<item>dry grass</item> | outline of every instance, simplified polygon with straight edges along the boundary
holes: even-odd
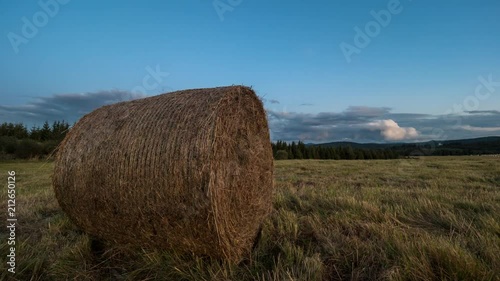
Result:
[[[72,221],[86,232],[104,240],[119,244],[131,243],[144,247],[170,249],[223,259],[236,263],[249,253],[264,219],[272,210],[273,174],[273,160],[266,115],[262,103],[251,88],[240,86],[186,90],[105,106],[86,115],[71,129],[59,148],[56,159],[53,182],[56,196],[61,207]]]
[[[1,174],[6,175],[6,170],[16,170],[18,175],[19,221],[21,226],[18,232],[19,258],[17,280],[245,280],[500,280],[500,162],[492,157],[438,157],[415,160],[341,161],[279,161],[275,163],[276,193],[274,199],[274,211],[264,224],[261,240],[249,259],[236,266],[209,259],[167,251],[149,250],[126,246],[107,248],[102,256],[95,256],[90,238],[75,227],[57,205],[50,183],[52,163],[32,162],[6,162],[0,164]],[[3,280],[7,275],[3,261],[0,267]],[[6,251],[6,242],[0,242],[2,257]],[[0,202],[6,202],[4,191]],[[3,231],[0,241],[6,241]],[[6,221],[3,212],[1,220]]]

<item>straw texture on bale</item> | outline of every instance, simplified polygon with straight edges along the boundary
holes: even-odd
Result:
[[[142,246],[177,250],[238,262],[250,251],[262,221],[271,212],[273,187],[273,161],[267,119],[262,103],[250,88],[242,86],[229,86],[216,88],[185,90],[102,107],[84,116],[70,131],[60,146],[56,158],[53,182],[56,197],[61,207],[74,223],[88,233],[102,239],[118,243],[130,243]]]

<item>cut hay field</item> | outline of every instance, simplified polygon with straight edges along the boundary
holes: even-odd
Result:
[[[18,228],[16,230],[16,274],[7,273],[6,257],[8,251],[6,227],[2,226],[0,237],[0,280],[500,280],[500,157],[469,157],[436,157],[406,160],[332,161],[297,160],[275,162],[275,183],[274,212],[264,223],[261,239],[251,257],[235,267],[214,260],[175,253],[127,247],[105,247],[103,255],[95,255],[100,249],[92,249],[91,240],[71,223],[58,206],[51,185],[52,163],[43,161],[0,162],[2,188],[0,199],[2,225],[6,225],[7,195],[7,171],[16,170]]]

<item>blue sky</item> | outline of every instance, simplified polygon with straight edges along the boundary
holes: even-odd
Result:
[[[491,0],[476,1],[384,0],[370,1],[234,0],[130,1],[95,1],[69,0],[14,1],[0,0],[0,25],[3,38],[0,42],[0,77],[1,89],[0,121],[37,123],[63,118],[74,122],[83,114],[103,104],[184,89],[239,84],[252,86],[265,100],[274,139],[314,141],[352,140],[361,142],[410,141],[500,135],[500,83],[500,22],[500,2]],[[361,30],[369,44],[356,44],[357,30]],[[346,57],[341,45],[356,48],[357,52]],[[390,16],[377,21],[373,14]]]

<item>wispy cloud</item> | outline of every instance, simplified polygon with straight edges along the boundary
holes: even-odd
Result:
[[[500,111],[496,110],[476,110],[474,111],[465,111],[466,113],[473,114],[492,115],[495,115],[500,114]]]
[[[131,100],[144,97],[144,95],[136,93],[132,93],[127,91],[113,90],[104,91],[85,93],[58,94],[47,97],[41,97],[34,99],[23,105],[11,106],[6,106],[0,105],[0,119],[3,122],[22,122],[30,124],[39,124],[45,121],[66,120],[70,122],[74,122],[84,115],[101,106],[123,101]]]
[[[459,128],[467,131],[478,132],[493,132],[500,133],[500,127],[476,127],[468,125],[464,125],[466,126],[460,126]]]
[[[392,108],[384,107],[379,107],[357,106],[351,106],[347,108],[347,109],[344,113],[344,114],[349,116],[368,117],[379,117],[389,113],[391,109]]]

